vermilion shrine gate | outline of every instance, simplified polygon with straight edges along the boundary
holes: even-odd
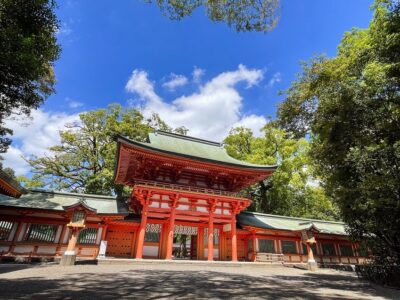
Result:
[[[149,135],[148,143],[135,142],[122,137],[118,137],[118,160],[114,182],[131,186],[133,190],[132,195],[128,203],[132,211],[141,215],[140,225],[137,232],[135,258],[141,258],[145,256],[172,259],[174,233],[189,233],[195,235],[198,239],[191,239],[191,259],[216,259],[237,261],[238,255],[236,225],[236,215],[250,205],[251,201],[240,196],[238,192],[246,187],[263,179],[272,174],[275,167],[251,164],[234,159],[227,154],[221,144],[203,140],[162,132],[156,132]],[[146,229],[152,228],[148,225],[158,225],[160,236],[159,245],[145,244]],[[110,240],[110,246],[115,247]]]

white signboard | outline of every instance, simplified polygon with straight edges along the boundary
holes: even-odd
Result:
[[[98,259],[106,258],[105,257],[107,246],[107,241],[102,240],[100,243],[100,247],[98,257]]]
[[[231,224],[227,224],[223,225],[223,231],[226,232],[231,231]]]

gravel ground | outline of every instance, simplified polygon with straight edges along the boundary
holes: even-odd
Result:
[[[28,265],[0,264],[0,299],[121,299],[125,298],[136,299],[283,299],[400,299],[400,291],[370,285],[358,279],[353,273],[324,269],[313,272],[285,267],[268,267],[264,268],[247,266],[210,266],[169,264],[133,265],[80,265],[68,267],[63,267],[56,265]]]

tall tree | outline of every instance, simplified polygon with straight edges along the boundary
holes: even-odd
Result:
[[[224,141],[227,152],[232,156],[238,159],[260,164],[279,164],[278,168],[271,177],[251,187],[248,191],[253,199],[253,203],[250,209],[255,211],[300,217],[307,217],[325,219],[338,219],[337,210],[330,200],[325,194],[323,187],[317,184],[317,180],[313,175],[313,169],[310,163],[308,154],[309,148],[309,142],[305,139],[291,139],[284,130],[278,128],[271,122],[266,125],[262,130],[264,136],[255,138],[250,129],[241,127],[233,129]]]
[[[276,26],[279,15],[279,0],[230,0],[232,1],[216,0],[156,0],[157,4],[165,15],[174,20],[179,20],[192,14],[194,10],[200,7],[204,7],[207,15],[213,21],[226,23],[237,31],[255,31],[266,32],[273,29]],[[150,3],[154,0],[146,0]]]
[[[80,114],[80,122],[67,125],[65,130],[60,132],[61,144],[49,148],[51,155],[40,157],[34,157],[28,160],[33,169],[33,179],[19,178],[29,187],[49,187],[62,190],[108,195],[115,194],[122,196],[126,190],[122,186],[114,184],[113,179],[115,163],[116,144],[113,138],[117,135],[122,135],[134,140],[144,142],[147,138],[147,134],[154,130],[153,125],[162,130],[174,131],[156,114],[147,119],[136,109],[125,109],[118,105],[111,105],[106,109],[101,109],[87,112]]]
[[[52,0],[0,0],[0,153],[5,152],[12,141],[6,136],[12,134],[12,130],[3,126],[5,119],[13,113],[28,114],[33,109],[37,109],[47,96],[54,92],[54,77],[52,65],[59,55],[60,50],[56,40],[56,33],[58,29],[58,22],[54,12],[56,2]]]
[[[381,265],[400,265],[400,259],[400,69],[400,5],[398,1],[381,0],[376,2],[374,16],[368,28],[363,30],[355,29],[345,34],[338,48],[338,55],[332,58],[318,57],[304,65],[303,72],[287,92],[287,97],[279,109],[280,123],[299,137],[310,132],[312,137],[312,156],[320,173],[327,185],[328,190],[339,205],[344,219],[349,226],[351,235],[358,240],[368,241]]]

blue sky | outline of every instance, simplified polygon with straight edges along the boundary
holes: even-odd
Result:
[[[366,28],[372,16],[370,0],[315,0],[281,1],[280,19],[276,28],[268,33],[238,33],[223,23],[210,22],[201,8],[191,16],[179,21],[172,21],[162,15],[156,5],[134,0],[106,1],[71,1],[58,1],[59,7],[57,11],[61,26],[58,38],[62,48],[61,55],[55,66],[57,80],[56,91],[38,111],[34,112],[29,120],[8,122],[15,132],[13,145],[5,156],[5,165],[13,167],[20,175],[29,171],[20,156],[41,155],[47,147],[58,142],[58,132],[65,123],[76,120],[79,112],[105,107],[110,103],[118,102],[125,106],[141,106],[145,115],[155,110],[172,126],[185,126],[189,128],[189,134],[218,141],[222,140],[232,126],[244,125],[253,129],[256,133],[268,116],[275,116],[277,104],[282,100],[277,91],[287,89],[300,69],[299,62],[320,53],[333,56],[344,32],[354,27]]]

